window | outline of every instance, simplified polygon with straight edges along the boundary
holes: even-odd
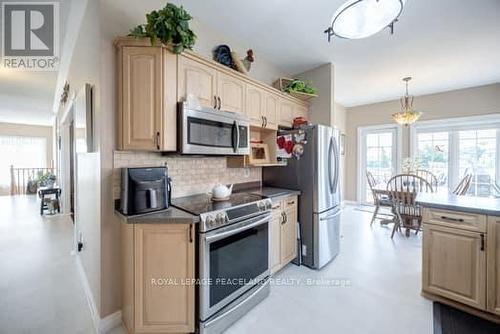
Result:
[[[482,130],[468,130],[459,132],[459,175],[464,175],[468,172],[472,172],[474,176],[468,194],[475,196],[487,197],[495,194],[496,172],[497,167],[496,154],[498,137],[498,130],[494,129],[486,129]]]
[[[4,136],[0,136],[0,152],[2,153],[2,157],[0,160],[0,187],[4,190],[10,187],[10,166],[13,165],[18,168],[43,167],[47,167],[47,142],[46,138],[40,137],[5,136]]]
[[[400,136],[399,127],[393,126],[381,126],[377,127],[360,128],[359,137],[358,136],[360,145],[359,149],[361,153],[360,158],[360,169],[358,175],[358,183],[360,187],[358,190],[358,197],[361,202],[373,202],[372,194],[366,179],[366,171],[371,172],[377,183],[387,182],[399,169],[399,138]]]
[[[449,132],[430,132],[418,133],[417,148],[417,156],[420,169],[424,169],[432,172],[438,178],[438,187],[447,187],[448,183],[448,172],[449,140]]]
[[[443,189],[452,191],[466,173],[472,173],[473,177],[468,195],[485,197],[500,196],[500,152],[500,115],[493,115],[489,116],[471,117],[460,119],[452,119],[417,123],[413,128],[411,136],[413,142],[412,146],[413,154],[419,161],[421,168],[432,171],[437,177]]]

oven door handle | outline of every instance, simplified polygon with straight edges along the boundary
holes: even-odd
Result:
[[[255,227],[263,224],[269,221],[271,216],[272,215],[268,214],[263,218],[258,220],[250,224],[242,226],[238,228],[227,231],[210,236],[206,236],[205,238],[206,242],[213,242],[230,236],[241,232]]]

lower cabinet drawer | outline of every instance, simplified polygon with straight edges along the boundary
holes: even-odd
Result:
[[[427,224],[433,224],[477,232],[486,232],[486,215],[461,212],[438,209],[425,208],[423,211],[423,222]]]

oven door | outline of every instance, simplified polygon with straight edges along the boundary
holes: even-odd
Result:
[[[269,276],[269,229],[270,213],[203,234],[200,238],[200,317],[203,322],[222,308],[236,299],[242,294]]]
[[[182,114],[181,134],[182,132],[181,153],[185,154],[226,155],[242,155],[249,154],[249,125],[247,121],[234,114],[220,111],[216,112],[205,110],[199,111],[195,110],[183,109]]]

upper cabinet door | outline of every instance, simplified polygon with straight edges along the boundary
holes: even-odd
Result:
[[[279,118],[278,123],[283,126],[290,127],[292,126],[294,104],[285,99],[281,98],[279,104]]]
[[[266,128],[273,129],[277,129],[278,127],[279,102],[279,97],[275,94],[267,92],[265,94],[265,109],[264,116],[266,120]]]
[[[218,98],[220,98],[220,106],[219,106],[221,110],[239,113],[244,113],[245,103],[245,98],[246,86],[245,82],[238,78],[224,73],[222,72],[218,72],[217,81],[218,84],[217,91]]]
[[[294,107],[294,111],[293,118],[298,117],[302,117],[306,119],[307,120],[309,119],[308,114],[308,108],[305,106],[298,104],[297,103]]]
[[[185,101],[187,94],[192,94],[197,97],[201,105],[207,107],[215,107],[217,72],[213,67],[191,59],[179,54],[178,59],[178,101]]]
[[[246,96],[246,114],[250,119],[252,125],[259,127],[263,126],[264,122],[263,119],[263,115],[265,104],[264,95],[264,91],[261,89],[247,83]]]
[[[119,120],[121,124],[119,134],[120,148],[124,150],[161,150],[162,134],[161,124],[162,120],[162,47],[123,47],[119,61],[121,61],[121,74],[119,97]]]

